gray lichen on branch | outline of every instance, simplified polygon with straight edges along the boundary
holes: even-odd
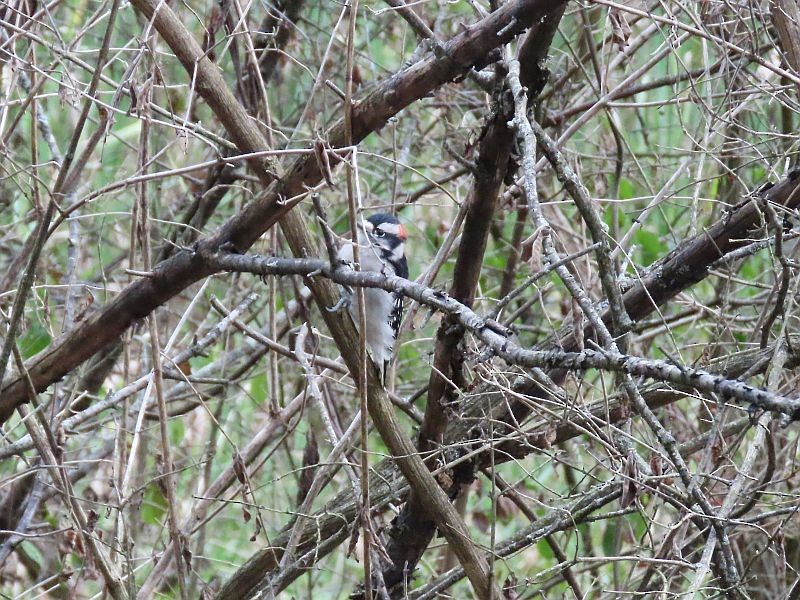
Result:
[[[203,258],[211,269],[249,273],[263,276],[316,275],[327,278],[336,283],[353,287],[368,287],[400,292],[413,300],[451,316],[483,343],[496,355],[510,364],[524,367],[553,368],[576,370],[601,369],[691,387],[703,392],[718,394],[725,400],[732,400],[784,415],[791,421],[800,420],[800,399],[792,399],[730,379],[687,366],[678,365],[662,360],[638,357],[607,350],[585,350],[577,353],[558,350],[532,350],[519,346],[499,332],[471,309],[443,292],[399,277],[373,272],[358,272],[342,268],[332,269],[327,261],[315,258],[300,259],[216,253]]]

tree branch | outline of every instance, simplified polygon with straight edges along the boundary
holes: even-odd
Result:
[[[436,56],[430,53],[419,62],[386,79],[364,98],[355,101],[353,108],[353,142],[358,143],[369,134],[385,125],[388,119],[413,102],[472,68],[481,66],[490,50],[511,40],[533,22],[564,4],[561,0],[514,0],[445,43],[443,52]],[[212,274],[197,259],[197,254],[180,252],[155,267],[153,275],[135,282],[118,294],[115,299],[72,330],[64,337],[27,362],[26,366],[36,390],[40,392],[116,340],[134,322],[142,318],[192,284]],[[310,154],[298,159],[288,168],[282,178],[274,182],[213,234],[200,239],[196,245],[202,249],[214,249],[229,244],[243,252],[291,209],[308,190],[323,180],[316,158]],[[161,7],[154,23],[189,72],[195,75],[200,93],[208,93],[208,102],[217,110],[239,105],[228,91],[223,91],[224,82],[218,68],[209,61],[195,41],[184,34],[185,28],[168,6],[149,0],[136,0],[133,6],[152,19],[157,5]],[[27,401],[25,385],[18,373],[4,386],[0,395],[0,423],[7,421],[16,406]],[[247,115],[232,108],[238,114],[226,116],[222,122],[227,126],[256,131]],[[333,148],[343,146],[344,123],[340,121],[329,129],[325,137]],[[250,135],[241,134],[235,139],[242,152],[254,152],[251,143],[262,149]],[[255,159],[258,175],[271,178],[263,159]]]

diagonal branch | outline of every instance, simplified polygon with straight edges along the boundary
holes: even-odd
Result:
[[[575,370],[599,369],[653,379],[720,395],[725,398],[784,415],[793,421],[800,419],[800,399],[791,399],[766,390],[753,387],[744,382],[668,361],[632,356],[613,349],[587,350],[577,352],[558,349],[540,350],[527,349],[511,341],[504,330],[498,324],[485,320],[464,304],[442,292],[403,278],[375,272],[355,271],[344,268],[332,269],[328,262],[322,259],[290,259],[234,254],[216,254],[205,258],[219,270],[257,274],[262,276],[277,275],[318,275],[342,285],[353,287],[369,287],[398,292],[420,303],[445,313],[486,345],[491,352],[511,365],[534,368]]]
[[[489,444],[464,435],[460,437],[450,434],[447,441],[478,446],[468,458],[477,469],[489,466],[488,451],[502,441],[502,451],[496,453],[495,463],[524,458],[530,454],[567,441],[583,434],[593,425],[607,426],[630,418],[630,411],[620,399],[611,398],[610,402],[603,398],[584,408],[573,404],[560,406],[556,417],[544,415],[530,423],[526,431],[507,436]],[[314,553],[314,560],[318,561],[344,541],[350,533],[349,525],[357,515],[357,505],[351,490],[339,494],[310,518],[300,543],[301,551]],[[409,487],[390,460],[385,460],[374,467],[370,485],[372,492],[372,511],[380,510],[390,503],[407,498]],[[232,578],[232,582],[241,577],[267,577],[277,565],[275,554],[279,556],[288,539],[289,527],[273,540],[273,546],[259,551]],[[770,348],[766,350],[749,350],[717,360],[710,367],[713,371],[726,372],[729,377],[738,377],[756,365],[764,365],[764,361],[774,350]],[[648,405],[653,409],[664,406],[685,397],[685,393],[671,389],[658,388],[644,392]],[[290,574],[285,574],[281,585],[274,591],[279,592],[306,570],[299,568]],[[800,359],[796,354],[787,368],[795,367]],[[792,347],[800,347],[800,339],[792,342]],[[441,469],[451,469],[455,465],[447,464]],[[476,398],[483,398],[485,393],[477,393]],[[502,397],[498,403],[506,402]],[[238,589],[232,586],[227,589]]]
[[[678,245],[674,251],[652,265],[636,284],[624,294],[625,309],[633,320],[642,319],[658,306],[706,277],[711,267],[730,253],[749,245],[749,231],[757,226],[759,215],[758,208],[752,198],[747,198],[704,232]],[[499,420],[512,418],[522,421],[530,414],[532,406],[547,395],[536,382],[523,378],[507,393],[498,393],[481,385],[465,399],[463,418],[450,423],[445,444],[475,444],[474,419],[484,419],[488,415]],[[548,432],[552,426],[549,420],[533,428],[527,435],[507,439],[502,446],[506,457],[524,456],[536,449],[562,442],[583,433],[582,416],[556,426],[555,440],[551,439]],[[318,525],[309,530],[303,544],[313,544],[320,534],[327,539],[332,536],[341,542],[347,535],[347,523],[354,518],[352,499],[346,493],[329,502]],[[273,549],[258,552],[234,575],[225,589],[248,589],[274,569]],[[769,202],[792,209],[800,205],[800,173],[793,172],[777,184],[762,188],[760,195]],[[390,464],[377,465],[371,484],[374,500],[394,498],[393,490],[406,487]],[[591,419],[618,421],[629,417],[629,413],[624,406],[609,407],[602,401],[590,410]],[[674,392],[647,401],[652,408],[675,401]],[[560,347],[575,348],[570,329],[559,335]],[[726,367],[730,377],[746,371]],[[471,460],[480,465],[482,456],[479,452]],[[555,347],[551,341],[539,347]],[[247,587],[242,588],[239,580],[247,581]],[[518,400],[527,396],[529,403]],[[325,547],[334,548],[336,542]]]
[[[562,0],[514,0],[446,42],[438,55],[430,54],[417,63],[389,77],[353,106],[353,143],[358,143],[368,135],[384,126],[389,118],[438,87],[483,64],[491,50],[509,41],[538,19],[564,5]],[[159,264],[151,275],[128,286],[109,303],[64,337],[27,362],[26,366],[37,391],[43,391],[70,371],[110,345],[135,321],[142,318],[194,283],[212,274],[192,253],[184,251]],[[312,154],[297,159],[279,180],[272,181],[267,188],[213,234],[199,239],[196,247],[213,250],[229,243],[243,252],[292,208],[308,189],[323,181],[319,166]],[[220,110],[220,119],[226,126],[241,128],[253,133],[258,131],[227,89],[217,66],[210,62],[174,13],[166,5],[149,0],[136,0],[133,5],[149,18],[153,17],[156,6],[162,6],[154,23],[188,71],[194,75],[198,90],[215,110]],[[28,401],[22,376],[16,375],[3,388],[0,398],[0,423],[7,421],[16,406]],[[331,127],[326,136],[332,148],[344,146],[344,123],[340,121]],[[240,132],[234,139],[243,153],[265,149],[248,134]],[[256,174],[271,180],[271,166],[255,158]],[[238,114],[227,115],[229,110]]]
[[[514,135],[508,124],[513,109],[499,76],[491,114],[481,134],[471,188],[466,200],[467,209],[462,238],[454,267],[450,296],[468,306],[472,306],[480,278],[489,232],[497,205],[500,191],[508,166]],[[458,389],[465,387],[463,368],[464,352],[459,348],[466,330],[459,325],[457,315],[443,319],[437,332],[432,370],[430,374],[425,414],[418,437],[417,448],[423,456],[439,447],[444,437]],[[382,573],[388,588],[407,580],[435,533],[434,524],[427,518],[421,500],[413,495],[392,524],[387,551],[393,561]],[[548,72],[543,66],[554,35],[563,14],[563,8],[551,13],[528,32],[519,52],[521,61],[526,65],[524,76],[526,83],[539,90],[546,84]],[[454,496],[460,493],[462,485],[472,480],[472,472],[466,470],[454,478],[449,493]]]
[[[505,6],[441,47],[437,51],[390,80],[348,111],[347,117],[332,128],[329,135],[331,145],[355,144],[406,105],[429,91],[486,60],[488,51],[510,40],[547,11],[565,3],[555,1],[520,0]],[[317,245],[301,213],[290,210],[322,176],[312,155],[301,158],[283,179],[276,179],[271,164],[255,156],[249,161],[255,173],[267,188],[266,193],[249,204],[214,235],[198,241],[195,252],[183,252],[164,262],[148,280],[162,286],[149,295],[150,304],[129,307],[144,316],[159,305],[152,302],[154,298],[168,299],[188,284],[214,272],[203,258],[225,246],[244,250],[278,220],[294,254],[301,256],[316,253]],[[479,597],[497,596],[499,591],[492,588],[488,564],[471,541],[466,526],[422,461],[410,440],[403,432],[375,369],[368,369],[368,405],[374,423],[417,495],[424,499],[427,511],[453,548]],[[196,89],[224,125],[241,152],[258,153],[269,149],[265,139],[228,88],[221,74],[168,6],[148,0],[134,0],[134,6],[150,19],[192,77]],[[351,373],[358,375],[357,334],[349,316],[325,310],[336,300],[337,292],[330,280],[316,280],[309,283],[314,297]],[[115,324],[119,330],[126,328],[131,321],[124,319]],[[95,340],[94,353],[109,342]],[[243,593],[224,592],[227,597],[240,597]],[[177,272],[170,272],[175,262],[181,265]],[[13,383],[3,399],[12,397]],[[98,325],[97,316],[86,325]],[[51,369],[64,368],[53,363]],[[5,405],[0,404],[0,419]],[[46,384],[37,379],[36,386]],[[42,366],[37,360],[32,367]]]

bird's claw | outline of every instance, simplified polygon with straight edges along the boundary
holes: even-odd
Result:
[[[339,299],[335,305],[331,307],[327,307],[326,310],[332,313],[336,313],[346,308],[350,307],[352,300],[352,293],[345,291],[343,291]]]

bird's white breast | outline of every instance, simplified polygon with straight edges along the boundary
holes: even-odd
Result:
[[[366,318],[368,325],[366,331],[366,342],[368,350],[373,360],[380,367],[393,356],[394,334],[390,324],[390,319],[394,305],[394,300],[392,294],[383,290],[375,288],[364,288],[364,295]],[[394,274],[393,269],[379,258],[374,248],[363,245],[359,248],[360,256],[361,270]],[[339,259],[349,262],[353,262],[353,249],[351,243],[347,243],[339,251]],[[357,307],[355,299],[350,305],[349,310],[354,322],[358,328],[358,316]]]

